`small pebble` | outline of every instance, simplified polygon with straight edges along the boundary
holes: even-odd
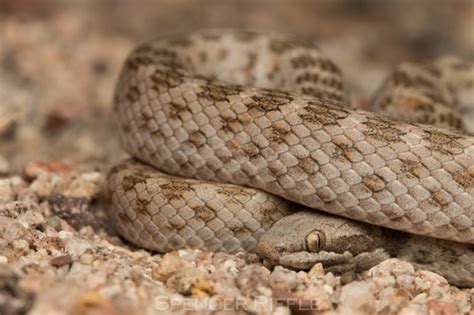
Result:
[[[285,268],[280,266],[276,266],[269,279],[269,285],[273,288],[277,288],[286,290],[291,291],[297,287],[298,281],[297,273],[295,271],[291,270]]]
[[[52,259],[51,260],[50,262],[52,266],[59,267],[71,264],[73,261],[71,256],[69,255],[64,255],[62,256],[56,257]]]
[[[36,179],[40,174],[51,173],[57,173],[64,174],[68,173],[72,171],[72,167],[68,164],[57,161],[46,162],[44,161],[34,161],[27,164],[24,169],[23,172],[26,177],[31,180]]]
[[[321,263],[317,263],[310,269],[308,273],[308,277],[311,278],[314,276],[319,278],[320,277],[324,276],[325,272],[324,271],[323,265]]]
[[[340,299],[341,307],[343,309],[352,310],[353,314],[369,314],[374,312],[375,297],[373,293],[373,287],[368,283],[359,281],[355,281],[346,285],[342,288]]]

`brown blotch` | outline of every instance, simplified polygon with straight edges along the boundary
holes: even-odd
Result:
[[[190,189],[190,188],[189,184],[179,180],[171,180],[167,183],[159,185],[164,196],[169,200],[178,199],[182,198],[182,194],[186,191]]]
[[[401,214],[400,213],[398,208],[391,204],[385,204],[381,206],[381,211],[385,214],[391,219],[395,219],[404,216]]]
[[[368,116],[367,121],[362,123],[364,125],[368,127],[361,131],[365,135],[379,141],[392,143],[390,142],[401,141],[400,136],[407,134],[400,129],[397,122],[386,117],[378,116]]]
[[[132,223],[134,221],[125,214],[127,213],[118,213],[118,216],[122,222]]]
[[[220,118],[221,126],[221,130],[232,133],[237,132],[239,131],[242,125],[241,124],[238,118],[228,117],[221,116]]]
[[[207,142],[207,139],[203,133],[199,131],[195,131],[189,134],[189,141],[197,147],[199,147],[203,145]]]
[[[176,102],[171,101],[165,109],[169,112],[167,114],[170,119],[179,119],[182,115],[183,114],[187,112],[190,112],[188,108],[184,105],[180,104]]]
[[[283,175],[286,170],[281,168],[282,167],[273,166],[275,165],[271,164],[267,166],[273,176],[276,178],[277,178]]]
[[[342,90],[343,88],[343,84],[339,79],[335,78],[325,78],[321,80],[321,82],[322,84],[334,89],[338,90]]]
[[[163,48],[159,48],[161,49],[152,49],[150,52],[153,56],[154,57],[162,59],[176,59],[178,55],[177,52],[169,49]]]
[[[334,201],[334,199],[332,195],[329,191],[322,189],[320,189],[316,191],[316,195],[325,203]]]
[[[290,134],[291,132],[289,128],[286,129],[281,127],[274,124],[273,123],[271,127],[271,132],[268,136],[269,140],[273,142],[282,143],[285,141],[284,139],[286,135]]]
[[[385,189],[385,184],[384,180],[380,177],[378,175],[372,174],[373,175],[365,176],[363,179],[363,181],[364,185],[372,191],[375,192],[381,191],[381,190]]]
[[[153,75],[150,76],[150,80],[155,84],[151,87],[159,93],[164,92],[183,83],[184,81],[184,74],[180,73],[177,71],[156,69]]]
[[[140,174],[139,172],[135,172],[131,175],[126,175],[123,177],[122,184],[122,188],[126,191],[133,189],[137,183],[147,184],[146,183],[147,178],[144,174]]]
[[[279,107],[289,103],[293,101],[293,97],[288,93],[282,91],[267,89],[262,89],[261,93],[254,95],[250,97],[251,102],[245,105],[250,109],[255,109],[261,112],[266,112],[274,110],[278,110]]]
[[[331,157],[342,162],[347,162],[351,161],[354,162],[356,158],[357,157],[362,153],[355,148],[354,148],[352,143],[350,142],[343,142],[344,140],[340,142],[332,140],[337,149],[334,150],[335,155]]]
[[[321,90],[321,89],[313,87],[302,87],[301,89],[301,93],[307,95],[315,97],[322,100],[327,100],[339,102],[343,100],[343,97],[339,94]]]
[[[234,234],[235,235],[241,233],[247,232],[248,230],[242,223],[234,221],[231,221],[226,223],[229,230],[233,232]]]
[[[270,226],[276,221],[275,218],[278,214],[282,215],[282,211],[272,202],[264,202],[260,207],[259,217],[258,219],[262,226],[264,227],[268,227]]]
[[[422,178],[423,172],[427,169],[417,160],[412,160],[404,158],[400,158],[400,160],[403,164],[403,168],[402,170],[403,172],[407,172],[412,175],[418,178]]]
[[[321,124],[324,125],[336,125],[339,119],[346,118],[350,113],[342,107],[324,102],[318,103],[311,101],[309,101],[305,107],[301,109],[301,110],[298,114],[302,119],[308,122]]]
[[[126,68],[131,69],[136,71],[140,66],[146,66],[153,63],[154,62],[153,58],[147,56],[133,55],[135,53],[131,53],[133,54],[127,59],[125,66]]]
[[[157,129],[159,130],[157,130],[150,132],[151,135],[154,140],[160,140],[164,139],[164,136],[161,130]],[[155,151],[156,152],[152,152],[152,154],[157,156],[158,153]]]
[[[242,146],[243,153],[244,152],[249,158],[254,158],[258,156],[260,153],[260,151],[258,147],[253,143],[249,143]]]
[[[147,207],[150,202],[151,201],[139,198],[135,198],[130,204],[131,207],[138,213],[146,213],[147,211]]]
[[[238,95],[243,91],[242,87],[238,85],[233,85],[229,84],[219,83],[209,81],[205,84],[200,86],[200,90],[197,94],[198,98],[206,99],[212,102],[217,101],[229,101],[227,97],[229,96]]]
[[[441,132],[433,130],[428,130],[430,131],[426,131],[427,135],[426,139],[430,142],[429,148],[432,150],[435,150],[442,154],[447,155],[451,155],[456,154],[456,152],[463,149],[463,147],[457,140],[462,138],[462,136],[451,129],[449,133],[445,132]]]
[[[291,42],[287,40],[281,39],[272,39],[269,43],[269,49],[273,52],[279,54],[294,48],[295,47],[294,43]]]
[[[300,84],[304,82],[308,82],[317,83],[319,80],[319,75],[315,73],[306,72],[306,73],[300,75],[296,77],[296,80],[295,80],[297,84]]]
[[[332,73],[341,74],[341,72],[339,68],[337,67],[335,63],[328,59],[320,58],[319,61],[319,66],[323,71],[327,71]]]
[[[461,172],[454,175],[453,174],[453,179],[460,185],[465,188],[472,187],[474,184],[474,174],[473,172],[465,171],[466,172]]]
[[[205,222],[207,222],[215,218],[216,216],[215,211],[208,207],[204,206],[197,206],[199,207],[192,208],[195,212],[196,213],[196,217],[204,221]]]
[[[308,68],[313,67],[319,64],[320,59],[312,56],[313,55],[307,54],[303,54],[299,56],[292,59],[291,58],[291,63],[293,67],[293,68],[297,69],[304,68]]]
[[[437,191],[432,193],[431,198],[440,205],[445,206],[449,205],[451,201],[448,194],[446,192],[442,191]]]
[[[299,158],[298,165],[306,174],[313,175],[315,174],[317,169],[319,168],[317,162],[316,162],[310,157],[306,157],[308,158],[300,159]]]
[[[135,86],[130,85],[128,89],[126,95],[127,100],[131,103],[135,102],[136,101],[140,98],[140,93],[139,89]]]
[[[247,197],[252,195],[240,187],[234,186],[227,186],[225,187],[220,187],[216,188],[216,192],[225,196],[228,198],[233,198],[240,195],[240,196]]]

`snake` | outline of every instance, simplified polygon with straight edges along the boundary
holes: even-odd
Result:
[[[362,271],[387,258],[396,257],[441,274],[450,282],[460,286],[474,286],[474,137],[472,125],[474,108],[474,62],[457,57],[444,57],[403,63],[395,67],[376,92],[371,102],[371,112],[352,107],[349,89],[338,66],[311,43],[280,34],[224,29],[169,35],[141,44],[131,52],[124,64],[116,86],[111,114],[123,147],[132,157],[112,167],[107,176],[108,215],[119,234],[137,246],[159,252],[167,252],[187,248],[233,253],[242,251],[256,253],[267,263],[295,269],[308,269],[318,262],[336,273]]]

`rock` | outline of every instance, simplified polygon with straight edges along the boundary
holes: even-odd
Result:
[[[288,291],[295,289],[298,284],[298,279],[296,271],[290,270],[280,266],[276,266],[274,270],[271,274],[269,280],[269,284],[274,290],[275,288],[282,289]]]
[[[19,277],[8,265],[0,263],[0,314],[25,314],[31,307],[34,300],[34,294],[26,292],[18,286]]]
[[[268,283],[270,275],[270,271],[266,268],[262,266],[258,265],[250,265],[242,268],[242,269],[236,280],[237,280],[237,284],[242,292],[243,295],[250,296],[254,296],[258,294],[259,288],[268,286]]]
[[[449,286],[449,284],[447,280],[443,277],[442,276],[430,271],[426,270],[419,270],[417,273],[421,279],[428,281],[432,286]]]
[[[396,282],[399,287],[402,288],[407,289],[405,290],[412,291],[414,288],[414,283],[415,277],[410,275],[403,274],[396,278]]]
[[[330,311],[333,307],[333,305],[331,297],[334,292],[332,288],[326,285],[320,285],[316,286],[311,286],[302,292],[298,292],[297,296],[307,301],[311,301],[311,304],[306,304],[307,306],[311,305],[311,310],[319,312]]]
[[[61,221],[58,216],[53,215],[53,216],[48,217],[43,223],[38,226],[38,229],[43,232],[50,228],[55,230],[57,231],[61,231],[62,229]]]
[[[317,277],[323,277],[325,273],[324,270],[322,263],[317,263],[310,269],[308,273],[308,277],[311,278],[314,276]]]
[[[58,257],[53,258],[50,262],[52,266],[58,267],[62,267],[62,266],[71,264],[73,261],[72,257],[70,255],[66,254]]]
[[[104,313],[104,312],[113,308],[112,302],[97,291],[91,291],[85,293],[79,297],[79,299],[77,303],[78,307],[78,314],[88,314],[93,310]]]
[[[427,308],[429,314],[438,315],[452,315],[457,314],[456,306],[453,303],[444,301],[436,300],[428,300],[426,304]]]
[[[210,281],[208,272],[203,268],[189,267],[180,270],[169,278],[166,282],[166,286],[170,289],[182,294],[186,296],[188,295],[192,295],[192,293],[196,283],[206,283]]]
[[[40,174],[53,173],[65,174],[70,172],[74,169],[71,166],[65,163],[58,161],[44,162],[46,161],[34,161],[27,164],[24,168],[23,172],[26,177],[31,180],[36,179]]]
[[[43,198],[51,198],[57,195],[62,195],[66,197],[92,199],[96,198],[100,192],[105,177],[103,173],[94,172],[84,173],[80,174],[72,170],[61,173],[45,171],[46,172],[39,172],[31,184],[30,187],[37,195]]]
[[[369,314],[374,313],[375,297],[373,293],[373,287],[368,283],[359,281],[355,281],[346,285],[342,289],[340,299],[340,305],[337,310],[345,314]]]
[[[164,283],[173,275],[179,270],[183,267],[183,263],[176,252],[172,252],[165,255],[160,262],[160,264],[152,270],[152,275],[153,279],[160,281]]]
[[[26,183],[19,177],[17,176],[12,176],[14,177],[4,178],[0,178],[0,204],[5,203],[12,202],[16,200],[16,197],[21,188],[22,188],[26,187]],[[0,214],[2,211],[4,210],[0,210]]]
[[[383,261],[382,263],[381,263],[369,269],[368,273],[369,275],[386,276],[390,275],[397,276],[403,274],[409,275],[413,275],[415,271],[413,266],[410,263],[394,258]]]
[[[71,226],[77,230],[79,230],[85,226],[88,225],[94,226],[98,224],[98,221],[94,215],[91,209],[91,200],[83,197],[79,198],[75,197],[67,197],[63,195],[55,195],[47,199],[51,206],[51,211],[57,216],[63,219],[68,222]]]
[[[193,298],[206,298],[212,296],[214,293],[214,286],[213,282],[208,280],[209,279],[201,278],[197,278],[194,283],[191,292]]]

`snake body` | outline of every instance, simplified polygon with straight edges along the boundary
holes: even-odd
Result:
[[[114,224],[123,236],[137,245],[160,251],[189,247],[223,251],[254,250],[259,238],[276,222],[298,207],[308,207],[366,223],[426,236],[474,244],[474,135],[456,128],[470,129],[469,122],[458,113],[473,110],[468,105],[474,89],[474,64],[451,58],[422,63],[403,64],[396,69],[379,90],[374,101],[374,108],[389,113],[390,117],[351,108],[340,69],[310,44],[294,41],[280,35],[227,30],[203,32],[164,38],[141,45],[130,54],[123,68],[116,90],[113,113],[124,148],[135,158],[113,168],[108,177],[109,213]]]

